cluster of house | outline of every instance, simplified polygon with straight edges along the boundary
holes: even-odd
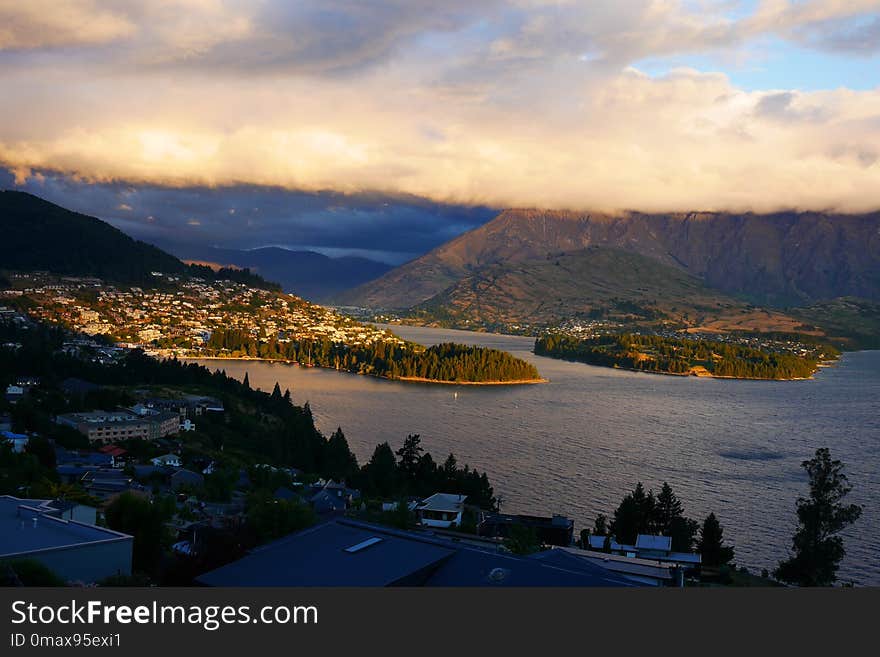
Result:
[[[213,586],[682,586],[685,572],[699,567],[700,555],[672,552],[669,537],[640,536],[635,546],[622,546],[612,541],[612,552],[599,536],[583,549],[573,546],[573,521],[561,516],[543,517],[482,512],[476,535],[458,531],[467,507],[465,496],[441,493],[410,503],[420,526],[413,530],[402,530],[354,519],[344,511],[360,504],[360,492],[333,481],[320,481],[313,484],[279,488],[274,497],[307,501],[323,519],[319,524],[256,549],[243,558],[198,577],[199,584]],[[95,525],[96,509],[62,500],[29,500],[0,496],[0,561],[9,558],[37,558],[67,580],[88,582],[131,573],[131,537]],[[227,503],[206,503],[189,496],[184,502],[189,509],[188,520],[175,520],[172,527],[178,534],[173,550],[184,556],[198,553],[197,537],[206,527],[227,528],[243,521],[244,497],[240,491]],[[92,492],[109,498],[134,483],[131,477],[101,467],[88,469],[84,477],[93,485]],[[516,527],[531,529],[544,549],[529,555],[513,555],[504,543]],[[154,472],[172,473],[163,485],[173,489],[175,473],[185,472],[172,454],[154,459]],[[244,472],[239,487],[250,485]]]
[[[305,302],[297,297],[229,281],[206,281],[197,277],[180,278],[154,272],[158,283],[163,283],[162,288],[120,287],[107,284],[97,279],[57,278],[44,274],[14,274],[15,293],[29,297],[35,302],[30,312],[36,318],[66,325],[86,335],[115,335],[125,345],[151,347],[159,340],[164,346],[162,353],[185,353],[204,344],[215,328],[238,328],[257,335],[262,331],[279,336],[279,342],[295,339],[326,339],[350,345],[368,345],[377,341],[402,342],[388,331],[361,324],[330,309]],[[98,294],[82,295],[84,289]]]

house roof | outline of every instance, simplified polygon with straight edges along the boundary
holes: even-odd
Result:
[[[104,541],[132,540],[132,537],[109,529],[72,521],[63,520],[49,515],[53,510],[49,506],[50,502],[38,500],[25,500],[5,495],[0,497],[0,533],[3,537],[0,547],[0,557],[24,556],[38,552]]]
[[[389,586],[400,585],[425,586],[628,586],[632,584],[598,566],[577,563],[565,565],[513,555],[450,540],[425,532],[404,531],[343,518],[337,518],[261,547],[238,561],[200,576],[196,581],[209,586]]]
[[[458,513],[462,510],[466,499],[466,495],[461,495],[442,493],[435,493],[421,502],[418,507],[421,510]]]
[[[639,550],[644,550],[671,551],[671,537],[658,535],[651,535],[639,534],[637,537],[635,547]]]
[[[390,586],[449,557],[453,551],[442,546],[405,540],[383,531],[336,521],[330,521],[291,535],[257,549],[244,558],[198,577],[199,583],[217,586]],[[372,538],[382,538],[378,542],[354,552],[345,552]]]
[[[595,535],[590,535],[588,540],[591,548],[595,550],[603,550],[607,536]],[[613,551],[634,551],[634,546],[619,544],[612,536],[610,544],[610,549]]]
[[[558,552],[567,554],[574,558],[589,562],[624,576],[644,577],[663,582],[673,581],[674,564],[665,564],[657,561],[616,555],[565,547],[557,547],[550,552]]]

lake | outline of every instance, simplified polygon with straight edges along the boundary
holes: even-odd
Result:
[[[833,457],[843,461],[853,489],[850,500],[865,506],[861,520],[844,534],[847,553],[839,578],[863,585],[880,585],[880,513],[876,499],[880,490],[880,351],[848,353],[834,366],[822,369],[814,380],[788,382],[719,380],[634,373],[534,356],[532,338],[413,327],[391,327],[400,336],[426,345],[450,341],[500,348],[534,363],[549,384],[514,386],[452,386],[394,382],[327,370],[258,362],[203,361],[241,379],[247,371],[252,386],[271,391],[276,381],[290,390],[296,403],[310,402],[319,429],[328,435],[340,425],[361,464],[368,459],[376,443],[387,441],[397,450],[408,433],[420,433],[423,447],[439,462],[452,451],[460,463],[486,471],[507,512],[547,515],[558,512],[575,519],[576,531],[591,525],[597,513],[609,514],[638,480],[656,491],[667,480],[684,504],[686,514],[700,521],[713,510],[724,527],[726,540],[736,547],[736,562],[756,572],[771,568],[787,554],[796,522],[795,500],[808,491],[800,462],[812,456],[818,447],[829,447]]]

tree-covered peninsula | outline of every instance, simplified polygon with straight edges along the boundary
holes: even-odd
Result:
[[[836,355],[833,349],[825,345],[814,345],[798,353],[762,349],[735,342],[726,342],[623,333],[596,336],[582,339],[562,334],[546,334],[536,339],[534,352],[539,355],[582,362],[595,365],[655,373],[681,375],[709,376],[729,378],[785,380],[808,378],[814,374],[820,362]]]
[[[352,346],[326,339],[281,341],[272,337],[262,338],[240,329],[218,329],[213,332],[210,338],[200,351],[200,355],[213,357],[248,358],[284,361],[397,380],[410,380],[464,384],[529,382],[541,380],[537,370],[533,365],[500,350],[450,343],[440,344],[427,348],[411,343],[396,343],[379,341],[366,345]]]

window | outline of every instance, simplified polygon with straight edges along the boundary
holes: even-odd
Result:
[[[372,537],[361,542],[347,548],[346,547],[344,551],[348,553],[354,553],[358,552],[378,543],[382,542],[383,539],[378,537]]]

